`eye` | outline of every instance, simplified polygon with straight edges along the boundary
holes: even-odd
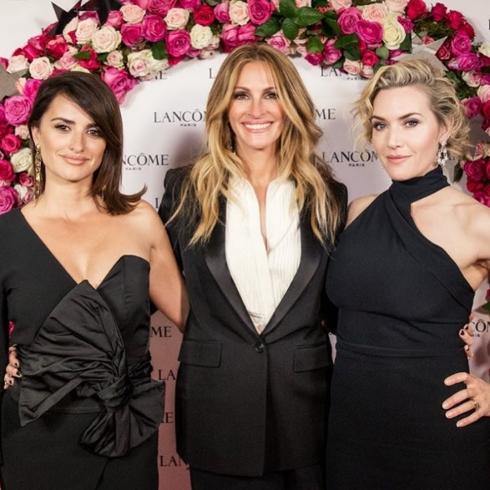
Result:
[[[102,133],[100,129],[101,128],[95,127],[91,127],[93,128],[89,128],[87,132],[88,132],[89,135],[96,137],[102,137]]]
[[[271,100],[277,100],[279,98],[277,92],[273,91],[272,91],[265,93],[265,98]]]
[[[65,132],[69,130],[71,128],[67,125],[62,123],[59,123],[55,125],[55,128],[61,131]]]
[[[246,92],[242,91],[238,91],[233,94],[233,98],[237,100],[244,100],[248,98],[248,94]]]
[[[409,127],[410,128],[415,127],[419,124],[419,120],[415,119],[409,119],[405,121],[405,126]]]
[[[378,121],[377,122],[373,122],[372,125],[373,130],[378,131],[380,131],[386,127],[386,124]]]

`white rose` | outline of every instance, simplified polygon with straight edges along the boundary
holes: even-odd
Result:
[[[28,60],[27,60],[25,56],[21,55],[15,55],[17,56],[12,56],[9,61],[7,71],[11,73],[21,72],[27,70],[29,66]]]
[[[311,7],[311,0],[295,0],[295,3],[297,8],[306,7]]]
[[[362,65],[362,68],[360,73],[362,77],[366,78],[367,79],[372,78],[373,74],[374,76],[374,71],[372,66],[366,65]]]
[[[246,25],[249,21],[248,4],[240,0],[238,0],[231,3],[229,9],[229,15],[232,23],[240,25]]]
[[[403,14],[408,3],[408,0],[385,0],[385,3],[389,11],[393,13],[399,14]]]
[[[169,30],[173,30],[180,29],[186,26],[189,19],[189,11],[185,9],[179,8],[171,8],[164,19],[166,23]]]
[[[127,4],[119,8],[125,22],[132,24],[138,23],[142,21],[145,15],[145,10],[138,6],[133,4]]]
[[[383,23],[383,41],[386,47],[391,50],[399,49],[400,45],[404,40],[406,36],[406,33],[402,25],[398,22],[397,18],[392,14],[388,14]]]
[[[74,42],[69,34],[69,33],[73,31],[76,31],[79,22],[78,17],[74,17],[65,27],[63,30],[63,36],[67,42]]]
[[[120,45],[121,41],[121,36],[120,32],[115,29],[111,26],[103,26],[102,28],[96,31],[93,35],[91,39],[94,50],[98,53],[102,53],[109,52],[114,50]]]
[[[476,73],[472,71],[470,72],[462,72],[462,77],[468,86],[475,88],[480,86],[480,80],[479,76],[475,74]]]
[[[360,61],[357,61],[349,60],[348,59],[344,61],[343,68],[346,72],[352,75],[360,75],[362,66]]]
[[[75,35],[78,43],[83,44],[88,43],[97,29],[97,22],[92,18],[87,18],[87,19],[80,21],[76,29]]]
[[[16,191],[19,198],[21,202],[24,202],[29,192],[29,189],[26,187],[20,184],[15,184],[14,186],[14,190]]]
[[[206,48],[206,49],[201,50],[199,54],[199,59],[206,60],[211,58],[215,56],[217,50],[213,49]]]
[[[488,42],[483,42],[481,46],[479,47],[478,51],[487,57],[490,57],[490,43]]]
[[[27,125],[18,125],[20,126],[16,126],[14,131],[15,135],[19,136],[21,139],[26,140],[30,138],[28,127]]]
[[[483,85],[478,88],[477,93],[478,97],[481,99],[482,103],[486,103],[490,98],[490,85]]]
[[[124,66],[124,60],[122,52],[120,51],[114,50],[116,51],[111,51],[108,55],[105,63],[116,68],[120,68]]]
[[[30,148],[23,148],[18,151],[12,155],[10,161],[16,174],[17,173],[29,170],[32,165],[32,153]]]
[[[42,57],[36,58],[31,62],[29,69],[30,75],[31,73],[32,78],[40,80],[44,80],[48,78],[51,74],[53,70],[53,66],[47,57]]]
[[[192,47],[196,49],[203,49],[207,47],[211,42],[213,38],[213,33],[209,26],[202,26],[197,24],[192,27],[190,32],[191,42]]]
[[[352,0],[330,0],[329,2],[332,8],[336,11],[338,11],[342,9],[351,7],[352,5]]]
[[[140,78],[150,78],[167,67],[168,65],[167,60],[156,60],[153,56],[150,49],[146,49],[141,51],[128,54],[128,69],[132,76]]]
[[[382,3],[377,3],[362,7],[362,17],[367,20],[371,22],[377,22],[382,24],[385,18],[388,14],[388,10],[386,6]]]
[[[70,71],[73,72],[77,72],[90,73],[90,70],[87,69],[83,67],[78,64],[76,64],[70,68]]]

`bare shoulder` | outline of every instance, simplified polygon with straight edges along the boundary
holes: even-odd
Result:
[[[158,214],[151,204],[144,200],[140,200],[131,212],[127,214],[127,219],[131,222],[131,226],[138,228],[140,232],[149,233],[155,233],[155,231],[162,227],[162,223]]]
[[[355,199],[349,204],[347,226],[351,223],[371,204],[378,196],[377,194],[371,194]]]

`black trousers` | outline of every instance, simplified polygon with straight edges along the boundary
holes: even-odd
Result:
[[[324,471],[322,466],[319,464],[312,466],[284,471],[268,473],[260,477],[247,477],[223,475],[190,468],[190,473],[192,490],[325,490],[324,475]]]
[[[158,468],[157,464],[158,438],[157,433],[123,457],[115,458],[106,458],[88,452],[78,444],[79,436],[94,418],[94,414],[69,414],[57,412],[47,413],[37,420],[23,427],[19,426],[18,406],[8,391],[3,395],[1,411],[2,415],[1,423],[3,463],[0,467],[0,471],[3,482],[2,490],[158,490]]]

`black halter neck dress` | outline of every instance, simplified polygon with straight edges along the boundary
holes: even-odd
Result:
[[[474,292],[456,264],[444,250],[427,239],[417,228],[411,216],[411,204],[441,190],[448,185],[439,167],[424,176],[401,182],[395,182],[368,207],[343,233],[329,267],[327,285],[329,297],[339,308],[337,355],[333,376],[328,438],[327,463],[327,490],[488,490],[490,486],[490,419],[483,419],[465,428],[457,428],[454,420],[447,419],[441,405],[443,400],[464,386],[446,387],[442,381],[450,374],[469,369],[458,331],[466,322],[472,306]]]

